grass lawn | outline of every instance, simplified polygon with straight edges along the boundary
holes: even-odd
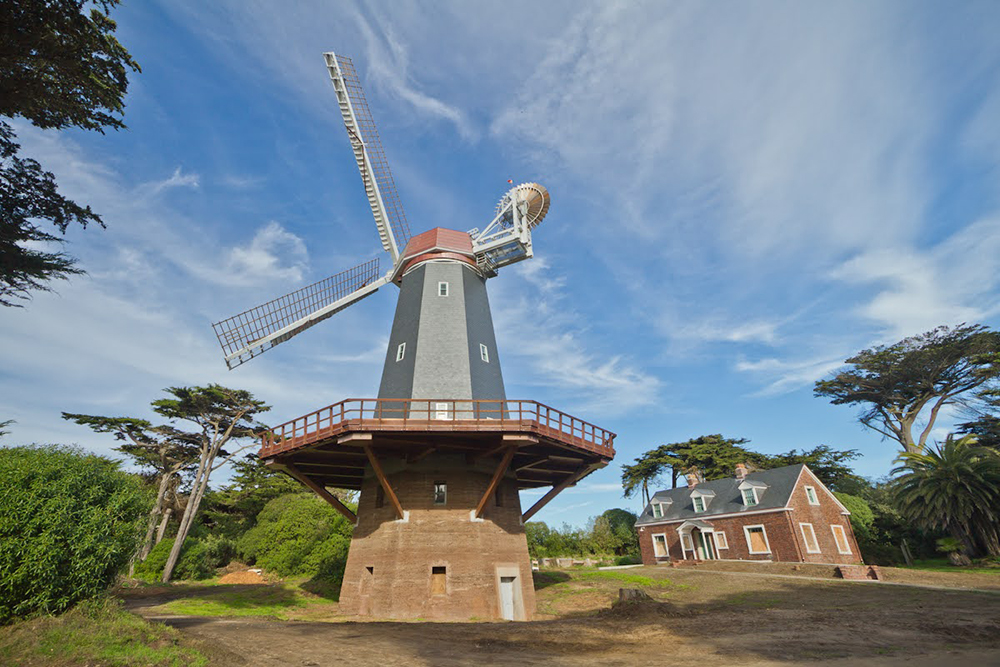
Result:
[[[968,566],[962,567],[952,565],[947,558],[936,559],[915,560],[913,566],[899,566],[900,569],[917,570],[940,572],[946,572],[955,574],[964,573],[972,573],[1000,575],[1000,566],[988,567],[990,566]]]
[[[152,623],[123,610],[120,600],[110,599],[84,602],[60,616],[46,616],[20,622],[0,628],[0,665],[30,665],[34,667],[61,667],[69,665],[85,665],[91,667],[201,667],[210,663],[205,654],[182,637],[178,631],[158,623]]]

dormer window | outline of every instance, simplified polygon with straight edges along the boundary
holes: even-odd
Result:
[[[757,481],[745,480],[739,484],[738,488],[740,492],[744,507],[753,507],[759,504],[762,497],[768,486],[767,484]]]
[[[704,512],[715,495],[714,491],[699,489],[692,491],[691,495],[693,507],[696,513]]]
[[[654,518],[662,518],[666,513],[668,506],[672,503],[669,499],[662,502],[656,502],[652,503],[652,513]]]

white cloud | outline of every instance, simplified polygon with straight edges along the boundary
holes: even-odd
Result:
[[[180,166],[177,166],[171,176],[166,179],[145,184],[143,188],[153,195],[159,194],[165,190],[173,188],[190,188],[197,189],[200,184],[200,180],[199,175],[191,173],[184,174]]]
[[[258,284],[268,282],[283,281],[290,284],[296,284],[301,282],[308,267],[308,252],[302,239],[286,230],[277,222],[271,221],[257,231],[249,244],[231,248],[228,254],[225,270],[232,284]]]
[[[737,362],[734,367],[736,371],[753,374],[764,378],[765,386],[753,395],[761,397],[772,397],[810,386],[816,381],[826,376],[843,365],[844,355],[831,356],[827,355],[817,358],[790,360],[783,360],[775,358],[766,358],[753,361],[743,359]]]

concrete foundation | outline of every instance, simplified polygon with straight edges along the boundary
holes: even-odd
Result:
[[[497,461],[491,457],[477,463],[460,454],[432,454],[413,464],[399,458],[381,461],[387,479],[405,512],[401,520],[371,468],[365,472],[358,508],[358,523],[353,534],[339,604],[344,613],[382,618],[450,620],[497,619],[530,620],[535,612],[534,588],[516,480],[511,474],[503,479],[479,518],[472,516],[493,475]]]

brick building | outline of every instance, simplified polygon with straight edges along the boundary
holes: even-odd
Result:
[[[745,466],[737,466],[735,477],[699,483],[693,475],[688,478],[689,486],[655,493],[636,523],[643,563],[648,565],[674,560],[750,560],[849,564],[862,562],[850,521],[850,512],[804,464],[748,473]]]

